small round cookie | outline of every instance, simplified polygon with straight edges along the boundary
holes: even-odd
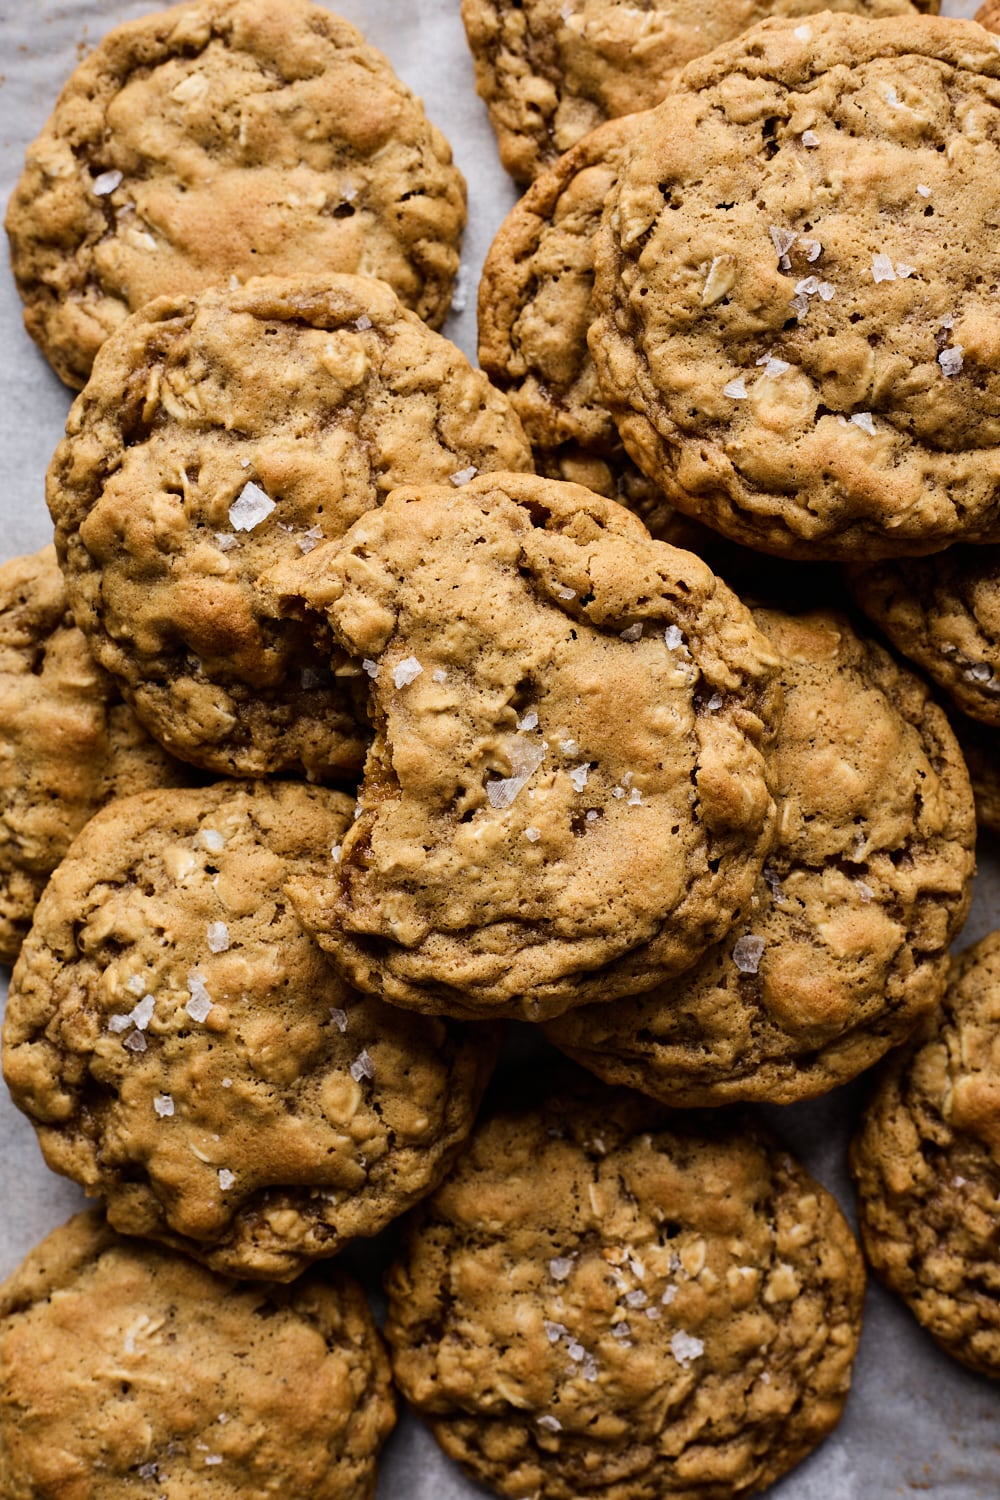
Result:
[[[117,795],[150,787],[182,786],[190,781],[189,771],[151,740],[121,698],[115,682],[97,666],[70,613],[54,549],[50,546],[0,566],[0,963],[15,960],[43,887],[74,837],[96,810]]]
[[[877,20],[823,13],[803,22],[771,20],[687,67],[670,99],[637,126],[595,244],[597,317],[589,338],[602,386],[628,451],[671,503],[734,539],[775,555],[843,560],[926,554],[960,541],[1000,541],[1000,382],[992,288],[1000,276],[1000,244],[983,241],[978,227],[1000,209],[1000,142],[995,131],[1000,58],[994,37],[971,22],[923,16]]]
[[[432,486],[400,489],[345,536],[274,576],[287,607],[317,611],[369,674],[376,735],[340,863],[321,878],[289,882],[299,914],[352,982],[401,1006],[471,1018],[500,1013],[539,1019],[590,999],[636,992],[691,964],[747,904],[771,841],[773,812],[764,755],[780,709],[774,653],[736,597],[696,557],[652,540],[636,516],[587,490],[534,476],[485,475],[458,490]]]
[[[127,316],[158,296],[194,293],[230,278],[337,271],[381,276],[423,318],[438,327],[447,313],[465,215],[465,188],[446,141],[387,62],[355,28],[309,0],[194,0],[122,25],[109,33],[70,77],[45,128],[28,152],[26,165],[5,221],[27,329],[67,384],[82,387],[101,343]]]
[[[269,566],[339,535],[401,482],[446,481],[482,469],[531,469],[530,452],[511,406],[449,341],[432,332],[379,280],[332,275],[297,279],[261,278],[237,289],[215,288],[198,296],[159,300],[126,322],[103,347],[88,386],[75,403],[49,471],[47,495],[74,613],[100,663],[117,677],[143,724],[175,754],[218,773],[253,776],[288,769],[319,776],[345,777],[360,770],[368,734],[356,687],[360,674],[317,648],[302,625],[277,619],[257,579]]]
[[[848,583],[861,609],[878,624],[898,650],[920,666],[963,713],[990,726],[1000,727],[1000,546],[957,546],[927,559],[898,559],[849,569]]]
[[[960,751],[944,715],[915,676],[895,663],[882,648],[857,636],[844,616],[826,612],[799,617],[758,608],[754,620],[781,654],[785,709],[770,761],[778,810],[777,837],[746,918],[689,973],[638,997],[573,1010],[545,1027],[551,1040],[608,1082],[628,1084],[675,1106],[711,1106],[748,1099],[787,1103],[821,1094],[857,1075],[905,1038],[944,993],[949,945],[963,922],[970,902],[976,832],[971,790]]]
[[[450,1177],[414,1216],[387,1282],[389,1302],[386,1328],[396,1382],[450,1456],[477,1480],[507,1496],[559,1500],[727,1500],[764,1488],[802,1459],[836,1424],[848,1391],[860,1327],[864,1277],[860,1253],[835,1201],[788,1155],[744,1119],[672,1114],[631,1093],[591,1083],[524,1104],[506,1104],[480,1127]]]
[[[487,104],[504,166],[518,180],[528,183],[603,121],[657,105],[670,92],[677,73],[686,63],[742,33],[762,18],[773,15],[807,16],[821,9],[847,10],[869,16],[915,13],[908,0],[749,0],[715,0],[695,6],[688,0],[645,0],[641,5],[619,0],[462,0],[462,16],[476,68],[477,91]],[[936,11],[940,0],[922,0],[917,9]]]
[[[868,1259],[881,1280],[906,1301],[914,1315],[947,1352],[978,1373],[1000,1379],[1000,977],[1000,933],[994,932],[966,951],[955,963],[945,1000],[911,1046],[889,1061],[851,1147],[851,1165],[858,1191],[860,1228]]]
[[[48,1164],[107,1201],[110,1222],[121,1232],[158,1239],[229,1275],[286,1280],[358,1237],[371,1236],[437,1185],[471,1126],[496,1050],[493,1028],[470,1028],[401,1013],[344,985],[298,922],[283,891],[291,876],[320,878],[351,817],[351,803],[343,795],[298,783],[229,783],[194,791],[141,794],[108,806],[89,823],[51,879],[13,974],[4,1027],[3,1071],[15,1103],[33,1119]]]
[[[395,1406],[385,1352],[359,1285],[341,1273],[307,1277],[292,1286],[244,1285],[219,1277],[174,1253],[121,1238],[93,1211],[74,1218],[43,1240],[0,1288],[0,1490],[8,1500],[38,1500],[59,1495],[81,1500],[130,1500],[141,1493],[167,1500],[260,1500],[275,1493],[301,1500],[371,1500],[375,1490],[377,1453],[395,1423]]]

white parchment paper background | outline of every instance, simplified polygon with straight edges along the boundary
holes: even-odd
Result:
[[[819,1451],[769,1492],[774,1500],[881,1500],[929,1493],[939,1500],[995,1500],[1000,1494],[1000,1386],[971,1376],[939,1352],[892,1297],[872,1287],[852,1395],[842,1425]],[[502,219],[518,194],[500,167],[487,117],[476,96],[456,0],[342,0],[335,7],[384,51],[448,137],[469,185],[469,221],[463,255],[466,308],[452,316],[446,331],[475,360],[475,291],[483,257]],[[149,12],[155,6],[135,0],[0,0],[0,200],[5,203],[21,169],[25,148],[43,126],[63,81],[82,53],[115,23]],[[72,399],[24,333],[12,279],[0,269],[0,559],[36,550],[51,538],[42,488],[45,470]],[[82,1205],[82,1194],[45,1168],[32,1131],[0,1088],[0,1276],[8,1274],[37,1240]],[[777,1130],[852,1213],[843,1153],[864,1089],[855,1084],[811,1105],[768,1111]],[[445,1460],[419,1423],[407,1414],[386,1450],[378,1491],[379,1500],[463,1500],[484,1494]],[[1000,861],[996,845],[981,846],[975,905],[961,945],[1000,925]],[[971,14],[976,0],[944,0],[947,14]],[[0,969],[4,997],[7,974]]]

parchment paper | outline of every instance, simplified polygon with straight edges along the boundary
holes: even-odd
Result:
[[[973,1377],[937,1350],[898,1302],[872,1285],[852,1395],[840,1428],[817,1452],[770,1491],[773,1500],[878,1500],[929,1493],[941,1500],[995,1500],[1000,1494],[1000,1385]],[[453,314],[445,331],[475,360],[475,294],[483,256],[518,192],[500,167],[486,112],[475,95],[472,69],[459,16],[459,0],[343,0],[335,7],[386,53],[400,75],[423,97],[429,113],[446,134],[469,184],[469,223],[463,250],[464,309]],[[156,8],[135,0],[0,0],[0,200],[5,204],[22,166],[25,148],[43,126],[63,81],[82,54],[112,25]],[[73,399],[24,333],[12,278],[0,270],[0,559],[36,550],[51,538],[42,488],[45,470]],[[15,1109],[0,1084],[0,1277],[9,1273],[35,1242],[85,1202],[77,1188],[46,1170],[31,1128]],[[845,1162],[845,1146],[865,1091],[861,1081],[812,1104],[767,1110],[773,1125],[854,1218]],[[466,1500],[485,1494],[445,1459],[420,1423],[407,1413],[385,1451],[377,1500]],[[982,843],[974,907],[959,947],[1000,925],[1000,858],[996,843]],[[375,1291],[385,1240],[351,1258]],[[946,14],[972,14],[976,0],[944,0]],[[3,998],[8,974],[0,968]]]

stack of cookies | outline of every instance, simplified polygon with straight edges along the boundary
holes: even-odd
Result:
[[[864,1264],[838,1205],[744,1108],[816,1098],[895,1052],[853,1149],[868,1256],[945,1346],[979,1372],[1000,1375],[994,1245],[1000,1230],[1000,1039],[989,940],[949,975],[949,950],[970,906],[976,827],[969,770],[928,684],[861,623],[840,578],[898,646],[969,703],[990,702],[972,636],[989,631],[986,602],[938,672],[930,662],[952,596],[988,601],[979,579],[1000,539],[989,247],[960,251],[949,236],[960,193],[996,207],[1000,52],[982,27],[921,15],[905,0],[762,21],[763,5],[691,33],[665,3],[645,13],[640,84],[615,5],[464,3],[465,23],[508,167],[533,183],[496,238],[480,283],[481,372],[440,333],[458,265],[466,196],[447,144],[388,64],[352,27],[308,0],[194,0],[114,30],[72,76],[29,159],[6,220],[27,329],[78,396],[47,474],[55,548],[0,569],[0,939],[13,971],[3,1034],[3,1074],[50,1164],[103,1204],[47,1238],[0,1290],[0,1491],[16,1496],[364,1499],[395,1412],[391,1378],[467,1474],[514,1500],[734,1497],[766,1488],[815,1447],[841,1416],[860,1332]],[[398,1224],[392,1235],[385,1350],[361,1289],[332,1259]]]

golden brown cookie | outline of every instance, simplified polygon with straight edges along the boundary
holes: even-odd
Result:
[[[898,650],[919,665],[963,713],[994,727],[1000,726],[1000,546],[957,546],[927,559],[894,559],[869,566],[859,565],[849,570],[849,584],[859,605],[883,630]]]
[[[280,1494],[298,1500],[372,1500],[377,1452],[394,1425],[394,1402],[385,1353],[360,1287],[342,1273],[307,1276],[289,1288],[268,1284],[248,1286],[217,1276],[179,1255],[117,1236],[93,1210],[79,1215],[48,1236],[0,1288],[0,1489],[7,1500],[129,1500],[136,1495],[203,1500]]]
[[[531,469],[530,453],[510,405],[450,342],[433,333],[379,280],[331,275],[290,280],[265,277],[238,288],[158,301],[125,323],[104,346],[49,469],[47,495],[76,618],[102,665],[117,677],[140,719],[174,753],[216,772],[244,775],[299,768],[314,776],[347,776],[360,769],[368,734],[356,691],[361,671],[330,660],[297,623],[278,620],[257,579],[269,567],[339,535],[399,483],[467,477],[478,469]]]
[[[994,932],[966,951],[955,963],[945,1000],[912,1045],[889,1061],[852,1145],[851,1164],[858,1190],[860,1227],[868,1260],[881,1279],[906,1301],[914,1315],[947,1352],[979,1373],[1000,1379],[1000,933]]]
[[[288,885],[301,917],[354,984],[403,1006],[464,1017],[519,1013],[534,1020],[597,997],[634,993],[691,964],[747,904],[771,838],[773,813],[763,752],[777,720],[776,657],[737,598],[696,557],[652,540],[634,515],[583,488],[532,476],[485,475],[458,490],[433,486],[400,489],[345,536],[275,576],[287,602],[318,612],[370,677],[375,737],[359,796],[359,811],[335,870]]]
[[[308,0],[196,0],[118,26],[71,75],[45,128],[28,152],[27,163],[5,221],[27,328],[64,381],[82,387],[101,343],[129,315],[157,296],[191,294],[232,278],[338,271],[376,275],[390,282],[405,303],[437,327],[447,313],[465,215],[465,188],[447,143],[385,59],[352,26]]]
[[[188,771],[149,738],[121,697],[114,680],[98,667],[68,609],[63,579],[51,545],[29,557],[16,558],[0,567],[0,962],[13,962],[29,926],[39,895],[76,834],[99,807],[120,794],[145,788],[186,785]]]
[[[376,1233],[437,1184],[469,1130],[494,1058],[494,1031],[404,1014],[343,984],[296,918],[283,891],[292,876],[318,878],[333,860],[352,811],[347,797],[300,783],[227,783],[195,791],[144,794],[114,802],[88,824],[51,880],[13,975],[4,1028],[4,1073],[15,1103],[33,1119],[48,1164],[107,1200],[110,1222],[122,1232],[159,1239],[228,1275],[285,1280],[354,1239]]]
[[[624,0],[462,0],[462,16],[476,68],[477,89],[487,105],[505,167],[518,179],[528,183],[603,121],[657,105],[671,90],[678,70],[691,60],[731,39],[768,15],[807,16],[821,9],[847,10],[869,16],[915,13],[906,0],[727,0],[696,4],[689,0],[644,0],[640,5]],[[936,11],[940,0],[927,0],[916,8]]]
[[[825,13],[803,21],[768,21],[685,69],[673,97],[639,123],[596,243],[595,297],[601,311],[589,337],[603,388],[630,454],[676,506],[748,546],[801,558],[870,559],[935,552],[956,541],[1000,541],[1000,375],[991,287],[1000,279],[1000,248],[978,228],[1000,210],[1000,145],[996,125],[1000,58],[994,38],[973,23],[922,16],[880,20]]]
[[[473,1478],[516,1500],[529,1495],[552,1500],[695,1500],[741,1496],[767,1486],[806,1455],[836,1424],[847,1393],[859,1333],[864,1278],[860,1254],[837,1204],[794,1160],[745,1120],[670,1114],[638,1096],[590,1082],[526,1104],[506,1104],[481,1125],[450,1177],[415,1215],[389,1277],[387,1330],[396,1381],[445,1449]]]
[[[948,948],[968,910],[974,864],[975,824],[969,780],[954,735],[924,686],[879,647],[858,637],[844,617],[828,612],[797,617],[756,609],[754,619],[781,655],[785,709],[770,761],[778,814],[776,843],[762,872],[749,914],[688,973],[638,997],[576,1009],[546,1025],[551,1040],[609,1082],[626,1083],[673,1105],[710,1106],[749,1098],[784,1103],[821,1094],[855,1076],[907,1037],[942,995],[947,978]]]

